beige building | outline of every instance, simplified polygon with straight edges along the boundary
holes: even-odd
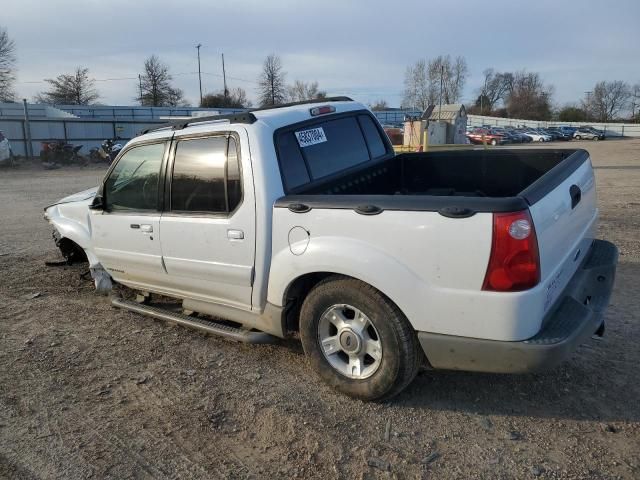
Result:
[[[466,110],[463,104],[445,104],[440,106],[439,105],[431,106],[425,111],[420,119],[405,122],[404,133],[404,145],[411,146],[422,145],[425,131],[426,129],[428,133],[428,142],[430,145],[451,144],[462,144],[466,143],[466,137],[467,115]]]

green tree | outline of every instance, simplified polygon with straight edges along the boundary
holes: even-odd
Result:
[[[583,109],[577,106],[573,105],[567,105],[561,109],[558,113],[558,120],[565,122],[581,122],[588,121],[588,116],[587,112]]]

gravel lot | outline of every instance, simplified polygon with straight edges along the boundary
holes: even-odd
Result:
[[[640,139],[598,142],[573,142],[591,151],[596,171],[601,212],[600,236],[616,243],[622,253],[605,338],[585,344],[565,363],[548,373],[514,376],[431,371],[422,373],[404,393],[389,403],[362,403],[332,392],[308,369],[299,343],[293,340],[270,346],[241,345],[110,308],[107,299],[94,295],[91,282],[81,278],[86,266],[47,268],[43,261],[58,258],[48,225],[42,220],[42,207],[70,193],[95,185],[104,171],[96,168],[44,171],[35,168],[0,171],[0,478],[462,478],[640,478],[640,379],[638,374],[640,334]]]

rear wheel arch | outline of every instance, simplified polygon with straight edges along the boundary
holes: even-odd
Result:
[[[404,314],[398,304],[383,291],[379,288],[364,280],[353,276],[337,272],[325,271],[320,271],[303,274],[292,280],[285,290],[283,304],[285,307],[285,325],[286,331],[295,332],[299,330],[299,317],[303,302],[312,290],[318,285],[325,281],[343,279],[347,279],[357,281],[377,291],[385,297],[399,310]]]

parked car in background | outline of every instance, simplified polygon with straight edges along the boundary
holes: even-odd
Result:
[[[572,139],[572,134],[566,133],[561,130],[560,127],[547,127],[546,131],[550,133],[554,136],[554,140],[568,141]]]
[[[2,131],[0,131],[0,165],[12,164],[12,153],[9,141],[4,135]]]
[[[603,132],[595,130],[590,127],[580,127],[574,132],[573,137],[577,140],[581,140],[583,139],[588,140],[592,140],[597,141],[605,138]]]
[[[532,139],[532,141],[541,142],[548,142],[552,140],[552,137],[537,130],[529,129],[531,130],[526,130],[524,133]]]
[[[505,138],[505,136],[494,132],[490,129],[486,128],[477,128],[466,134],[467,137],[471,143],[476,144],[489,144],[494,146],[498,145],[502,145],[509,142],[509,140]]]
[[[526,135],[522,132],[514,129],[509,129],[511,130],[507,130],[515,140],[515,142],[520,143],[527,143],[533,141],[530,137]]]

